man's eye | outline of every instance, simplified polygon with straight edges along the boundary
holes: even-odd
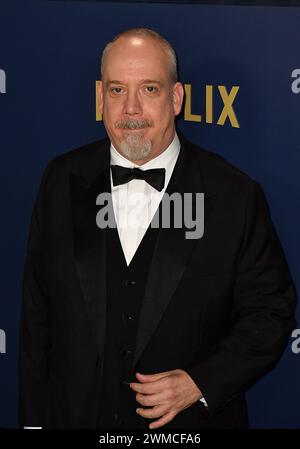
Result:
[[[149,93],[153,93],[157,91],[157,88],[154,86],[146,86],[146,91]]]
[[[111,88],[111,92],[115,94],[120,94],[122,92],[122,88],[120,87],[113,87],[115,88]]]

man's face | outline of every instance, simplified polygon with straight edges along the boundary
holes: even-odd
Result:
[[[138,164],[142,164],[155,157],[166,149],[172,141],[175,131],[175,116],[180,113],[183,99],[183,88],[181,83],[174,84],[170,78],[170,62],[166,53],[157,40],[150,38],[129,36],[119,38],[111,47],[107,53],[103,69],[103,77],[100,83],[100,109],[103,115],[103,119],[106,129],[111,141],[117,150],[126,157]]]

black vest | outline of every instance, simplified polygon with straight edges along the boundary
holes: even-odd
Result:
[[[107,295],[106,336],[104,352],[103,379],[98,418],[98,428],[112,429],[117,428],[147,428],[150,422],[136,413],[136,408],[142,405],[135,400],[136,392],[129,387],[128,382],[137,381],[132,364],[137,332],[140,309],[152,256],[157,237],[158,229],[149,227],[128,267],[126,262],[119,237],[117,228],[106,228]]]

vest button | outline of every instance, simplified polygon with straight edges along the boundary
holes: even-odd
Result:
[[[128,287],[133,286],[136,284],[136,281],[132,280],[126,280],[125,282],[125,286],[127,287],[130,286]]]
[[[124,322],[128,322],[133,320],[133,316],[129,313],[123,313],[122,318]]]
[[[130,382],[128,381],[126,380],[128,379],[123,378],[121,381],[121,386],[125,387],[129,387]]]
[[[120,354],[124,356],[129,355],[133,354],[132,353],[132,350],[128,349],[121,348],[120,350]]]

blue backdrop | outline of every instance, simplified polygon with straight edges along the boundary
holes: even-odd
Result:
[[[300,216],[300,186],[299,177],[300,155],[300,79],[299,40],[300,8],[294,7],[218,6],[214,5],[83,2],[23,0],[0,2],[0,77],[1,213],[0,356],[0,426],[17,427],[17,363],[22,274],[32,206],[46,162],[55,155],[103,137],[105,133],[102,122],[96,120],[95,82],[99,77],[99,61],[104,44],[123,29],[140,26],[153,28],[165,36],[176,48],[180,64],[180,77],[186,88],[186,106],[177,123],[190,140],[221,155],[254,178],[263,186],[271,209],[273,220],[281,240],[298,290],[300,282],[299,242]],[[273,428],[300,428],[300,330],[295,330],[283,357],[277,367],[247,393],[251,426]]]

